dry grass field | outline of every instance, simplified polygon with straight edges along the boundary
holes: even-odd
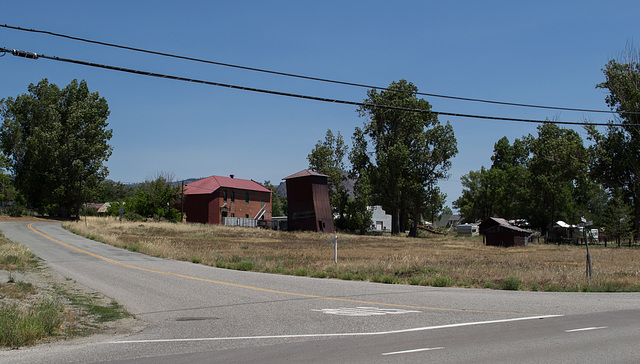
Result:
[[[452,236],[432,235],[415,238],[383,236],[338,234],[338,264],[334,263],[333,235],[305,232],[286,232],[247,228],[154,222],[121,222],[111,218],[89,218],[81,221],[64,223],[65,227],[77,233],[105,243],[150,255],[226,268],[284,274],[302,275],[321,278],[333,278],[420,285],[551,291],[640,291],[640,249],[591,246],[592,274],[591,280],[586,278],[586,251],[584,246],[531,244],[525,247],[507,248],[483,246],[482,237],[462,238]]]

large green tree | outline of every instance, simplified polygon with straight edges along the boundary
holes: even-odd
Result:
[[[349,199],[349,194],[347,189],[344,184],[347,179],[347,169],[345,163],[346,158],[348,154],[348,148],[345,144],[342,135],[338,132],[335,136],[331,130],[327,130],[324,141],[319,140],[312,151],[307,157],[309,164],[311,170],[328,176],[329,197],[331,206],[334,213],[338,214],[340,219],[344,219],[347,203]]]
[[[159,174],[155,179],[151,180],[148,179],[137,186],[133,195],[125,199],[124,207],[125,213],[138,215],[144,218],[151,218],[176,222],[180,220],[181,214],[174,206],[179,202],[181,186],[174,182],[172,176],[167,174]]]
[[[266,188],[270,189],[272,193],[272,216],[275,217],[287,216],[288,202],[286,197],[281,195],[277,193],[277,187],[272,184],[270,180],[266,180],[263,184]]]
[[[589,154],[583,143],[582,139],[577,132],[571,129],[562,128],[552,123],[544,123],[538,127],[538,137],[528,136],[531,155],[528,165],[529,175],[529,207],[527,216],[533,227],[539,228],[544,232],[559,220],[572,222],[577,220],[586,213],[586,204],[584,191],[588,188],[588,178]]]
[[[453,205],[459,209],[467,221],[482,220],[492,216],[510,219],[527,219],[533,227],[544,231],[560,220],[576,222],[583,216],[593,219],[602,211],[606,198],[603,199],[603,190],[587,178],[590,156],[579,135],[574,130],[561,128],[550,122],[539,126],[537,135],[529,135],[510,143],[506,137],[501,138],[494,146],[493,165],[488,169],[482,168],[478,171],[471,171],[461,179],[463,187],[462,195]]]
[[[620,60],[613,59],[609,61],[603,70],[606,81],[596,86],[609,92],[605,101],[617,114],[617,123],[623,125],[619,126],[610,125],[604,134],[600,132],[592,126],[587,129],[591,137],[595,142],[592,148],[595,158],[591,167],[593,177],[597,179],[607,188],[618,193],[630,201],[634,231],[636,237],[640,237],[640,69],[640,53],[629,46],[622,56]]]
[[[63,89],[45,79],[36,84],[29,84],[28,93],[4,101],[2,108],[3,123],[1,128],[0,147],[9,160],[9,167],[13,174],[16,188],[22,192],[30,206],[44,212],[57,212],[77,216],[81,205],[108,173],[105,163],[113,150],[108,143],[112,135],[112,130],[107,128],[107,119],[109,112],[107,101],[96,92],[90,92],[85,81],[74,80]]]
[[[392,216],[392,233],[396,234],[408,227],[409,216],[413,221],[415,228],[430,201],[438,201],[431,196],[435,189],[438,180],[446,178],[451,164],[450,159],[457,154],[457,144],[451,124],[442,125],[435,114],[430,112],[431,106],[426,100],[417,98],[417,87],[404,79],[390,84],[387,90],[369,90],[363,104],[359,110],[361,116],[367,118],[363,128],[357,128],[353,139],[361,144],[367,142],[365,146],[355,144],[354,149],[362,151],[356,158],[358,165],[353,166],[355,170],[364,171],[371,184],[371,193],[374,201],[380,204],[384,210]],[[422,112],[402,110],[404,109],[422,110]],[[378,105],[390,106],[394,108],[382,108]]]

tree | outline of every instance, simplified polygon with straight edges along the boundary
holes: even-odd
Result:
[[[335,136],[331,130],[327,130],[324,141],[318,141],[312,151],[307,157],[310,169],[315,172],[327,175],[328,177],[329,196],[330,202],[333,212],[338,214],[340,219],[344,219],[349,196],[347,189],[344,184],[346,180],[346,172],[345,159],[348,153],[348,148],[345,144],[343,138],[339,132]]]
[[[266,188],[270,189],[272,193],[272,216],[274,217],[283,216],[287,216],[287,210],[288,206],[287,197],[281,195],[277,193],[276,187],[269,180],[265,180],[263,184]]]
[[[586,186],[588,178],[589,155],[579,134],[574,130],[562,128],[552,123],[544,123],[538,127],[538,137],[529,135],[528,140],[531,156],[528,162],[529,177],[529,198],[528,219],[533,227],[541,229],[543,233],[558,220],[571,221],[576,221],[584,215],[585,207],[581,192]]]
[[[17,196],[17,192],[14,186],[9,174],[7,172],[8,163],[8,159],[4,155],[0,154],[0,181],[1,185],[0,196],[0,203],[4,208],[7,203],[14,200]]]
[[[629,45],[621,57],[623,61],[610,60],[603,70],[606,81],[596,86],[609,92],[605,102],[618,114],[617,120],[622,126],[608,126],[605,134],[601,133],[594,127],[587,128],[591,139],[595,142],[591,149],[595,157],[591,167],[593,176],[606,187],[611,190],[619,191],[624,197],[630,201],[632,212],[631,216],[636,237],[640,237],[640,89],[640,53]]]
[[[134,188],[128,186],[119,182],[117,182],[107,179],[100,183],[95,195],[93,199],[94,202],[107,202],[122,201],[128,197],[132,196],[134,192]]]
[[[0,133],[0,147],[9,160],[9,167],[13,174],[16,188],[23,193],[29,206],[36,208],[41,212],[59,212],[64,215],[78,215],[82,203],[108,174],[105,164],[112,150],[108,143],[112,135],[112,129],[107,129],[109,110],[106,100],[96,92],[90,92],[85,81],[74,80],[62,90],[45,79],[36,84],[29,84],[28,93],[4,101],[1,112],[4,120]]]
[[[124,209],[126,213],[133,213],[141,216],[147,218],[161,219],[173,222],[180,221],[180,211],[173,207],[178,200],[181,187],[173,181],[171,176],[159,174],[154,180],[148,180],[143,183],[138,185],[133,195],[125,200]]]
[[[480,171],[471,171],[461,179],[463,187],[462,195],[453,205],[459,209],[466,221],[484,220],[489,217],[497,216],[509,219],[527,219],[533,227],[544,231],[558,220],[576,221],[580,216],[593,216],[602,210],[602,191],[598,185],[589,181],[587,177],[590,156],[579,135],[571,129],[563,129],[552,123],[544,123],[538,127],[538,136],[530,135],[510,143],[506,137],[501,138],[494,146],[493,164],[489,170],[482,167]]]
[[[417,87],[404,79],[390,84],[389,89],[378,92],[376,89],[369,90],[363,105],[359,110],[360,115],[367,118],[363,129],[355,129],[354,138],[360,145],[353,147],[362,151],[356,155],[357,164],[353,167],[359,171],[365,171],[370,181],[373,200],[392,216],[392,233],[396,234],[405,229],[411,216],[416,226],[430,199],[429,193],[433,191],[438,180],[447,178],[451,158],[457,154],[456,141],[451,124],[441,125],[436,114],[430,112],[431,106],[426,100],[417,98]],[[379,108],[375,105],[382,105],[400,108],[396,109]],[[424,112],[405,111],[400,109],[418,109]],[[369,144],[372,150],[367,149]]]

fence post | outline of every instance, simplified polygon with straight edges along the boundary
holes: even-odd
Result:
[[[337,251],[338,246],[337,243],[338,239],[336,234],[334,237],[334,260],[335,264],[337,264],[338,254],[337,256],[338,249]]]

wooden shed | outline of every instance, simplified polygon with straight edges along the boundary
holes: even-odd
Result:
[[[479,226],[479,233],[483,235],[483,239],[486,245],[507,247],[518,246],[524,246],[528,244],[528,240],[532,233],[526,230],[510,224],[509,222],[502,218],[491,217],[483,221]]]
[[[297,230],[314,231],[330,233],[335,233],[328,191],[328,176],[308,170],[304,170],[283,179],[286,181],[288,205],[288,230],[293,231]]]

